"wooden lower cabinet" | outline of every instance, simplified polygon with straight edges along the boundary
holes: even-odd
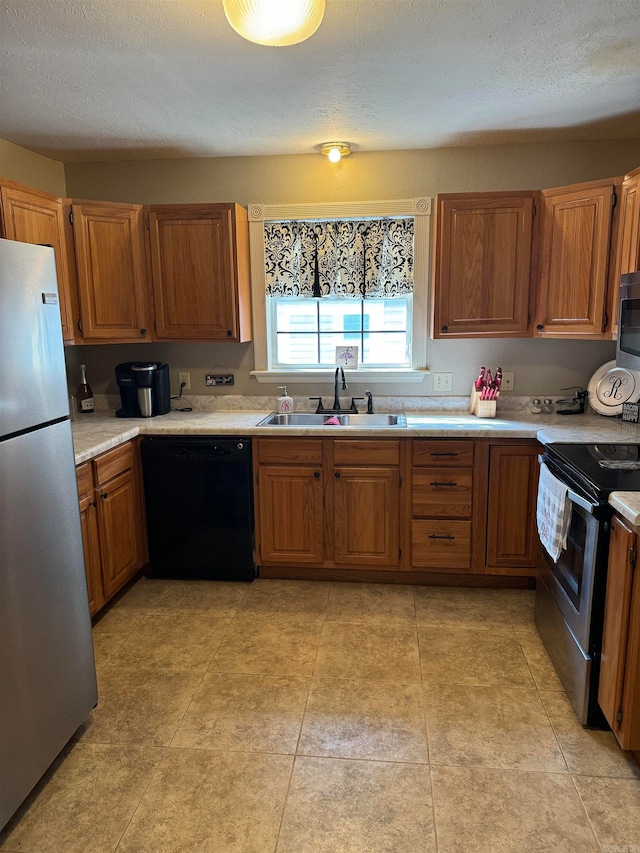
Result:
[[[636,569],[639,529],[633,527],[619,517],[615,515],[612,521],[606,594],[598,701],[609,724],[623,749],[640,750],[640,578]]]
[[[257,440],[254,445],[256,526],[259,562],[274,565],[302,565],[316,568],[339,567],[363,569],[372,568],[397,569],[400,558],[400,442],[392,440],[319,440],[302,438],[293,440],[269,439]]]
[[[323,483],[321,466],[275,465],[265,465],[260,468],[259,473],[257,514],[260,520],[260,556],[262,561],[281,563],[321,563],[323,559]]]
[[[90,615],[94,615],[105,603],[105,599],[101,567],[99,531],[95,495],[95,484],[92,464],[88,462],[80,465],[76,469],[78,485],[80,516],[87,583]]]
[[[141,486],[141,475],[136,444],[129,442],[77,467],[78,486],[90,612],[93,616],[135,573],[146,562],[146,553]]]
[[[479,575],[503,576],[519,578],[522,584],[535,573],[539,550],[535,519],[540,445],[533,439],[375,439],[257,438],[254,444],[254,474],[258,563],[266,568],[288,567],[286,577],[292,577],[296,564],[305,578],[305,570],[334,572],[333,577],[357,577],[368,570],[379,573],[370,579],[383,579],[386,570],[410,583],[410,574],[445,584],[448,575],[470,585],[491,585],[491,580],[481,581]]]
[[[416,439],[411,442],[411,565],[416,570],[435,572],[471,573],[473,569],[472,556],[472,519],[474,510],[475,450],[474,442],[469,440],[455,440]]]
[[[520,569],[535,570],[539,545],[535,523],[535,517],[539,469],[538,456],[540,448],[537,442],[520,441],[516,443],[490,445],[487,515],[486,562],[487,571]]]
[[[333,494],[333,511],[334,559],[336,563],[348,565],[364,565],[374,567],[393,567],[397,565],[399,557],[399,473],[397,468],[381,467],[342,467],[334,471]]]

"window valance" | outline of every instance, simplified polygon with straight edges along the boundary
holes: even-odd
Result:
[[[414,220],[410,218],[394,219],[264,222],[266,272],[266,293],[270,296],[351,296],[370,298],[389,297],[408,294],[413,291],[413,266]]]

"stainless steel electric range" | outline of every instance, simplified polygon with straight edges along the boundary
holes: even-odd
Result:
[[[609,527],[612,510],[608,503],[608,496],[613,491],[640,491],[640,444],[610,445],[553,444],[546,446],[540,459],[558,479],[567,485],[572,512],[566,548],[555,563],[543,548],[544,561],[537,580],[535,612],[535,623],[581,724],[594,727],[606,725],[597,700],[608,553]]]

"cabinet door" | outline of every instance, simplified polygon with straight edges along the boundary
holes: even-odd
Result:
[[[64,342],[74,342],[74,327],[72,289],[72,279],[68,259],[64,225],[64,211],[62,199],[8,183],[0,186],[3,216],[3,234],[6,239],[28,243],[50,245],[54,248],[59,292],[59,301]]]
[[[98,523],[92,473],[90,463],[85,463],[77,467],[80,514],[90,614],[93,616],[101,608],[105,601],[102,582]]]
[[[437,196],[437,213],[434,288],[434,337],[520,337],[529,335],[529,305],[534,196],[533,192],[515,193],[450,194]]]
[[[97,489],[99,522],[104,589],[107,598],[114,594],[137,570],[141,564],[142,543],[140,539],[140,503],[134,470],[127,470]]]
[[[598,701],[603,712],[622,748],[627,749],[640,749],[640,585],[634,579],[636,533],[615,515],[612,521],[607,581]]]
[[[237,290],[232,213],[231,205],[158,205],[148,207],[151,247],[152,278],[156,316],[156,335],[159,340],[239,340],[238,323],[236,314]]]
[[[334,471],[333,494],[334,516],[334,562],[350,565],[396,567],[399,561],[399,536],[400,480],[398,468],[371,467],[367,468],[350,468],[342,467]]]
[[[151,339],[144,254],[144,224],[141,206],[73,201],[72,208],[83,340],[113,342]]]
[[[538,543],[535,520],[539,467],[537,456],[539,449],[536,445],[520,445],[490,447],[487,523],[486,566],[492,568],[535,568],[538,549]]]
[[[614,270],[610,277],[611,289],[611,294],[609,302],[609,310],[611,321],[609,326],[612,338],[617,334],[618,322],[619,281],[620,275],[640,269],[640,168],[624,177],[620,193],[618,235],[614,255]]]
[[[542,194],[542,205],[539,291],[534,334],[542,336],[602,338],[605,325],[608,265],[614,187],[612,182],[596,182],[577,186],[546,190]]]
[[[321,466],[266,466],[260,466],[258,473],[257,500],[259,523],[259,553],[262,561],[281,563],[319,563],[323,561],[323,487]]]

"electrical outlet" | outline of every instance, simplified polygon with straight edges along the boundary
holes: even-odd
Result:
[[[183,390],[190,390],[190,373],[187,371],[179,371],[179,382],[181,387],[184,382],[184,386]]]
[[[502,379],[501,390],[510,392],[514,390],[514,372],[503,372]]]
[[[448,372],[433,372],[433,389],[434,393],[442,393],[451,392],[453,389],[453,374]]]

